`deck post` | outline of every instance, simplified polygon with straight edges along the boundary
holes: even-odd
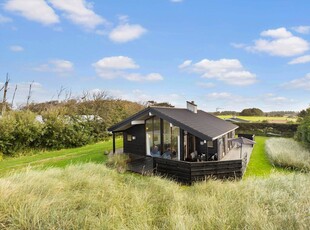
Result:
[[[164,134],[163,125],[164,127],[163,123],[163,119],[160,118],[160,142],[161,148],[160,150],[162,154],[163,154],[165,150],[164,147]]]
[[[184,130],[180,128],[180,134],[179,132],[180,138],[180,151],[179,149],[180,153],[180,160],[183,161],[184,159]]]
[[[112,135],[113,137],[113,153],[114,155],[116,150],[115,141],[115,135],[114,131]]]

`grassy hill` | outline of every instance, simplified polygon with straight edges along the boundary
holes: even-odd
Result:
[[[144,177],[133,174],[120,174],[99,164],[88,163],[81,165],[72,165],[63,169],[55,168],[42,171],[29,170],[24,173],[12,175],[8,177],[0,179],[0,225],[2,229],[307,229],[310,224],[310,201],[309,196],[310,178],[309,174],[296,174],[282,175],[274,174],[268,178],[248,178],[247,180],[226,182],[212,180],[189,187],[181,186],[168,180],[155,177]]]

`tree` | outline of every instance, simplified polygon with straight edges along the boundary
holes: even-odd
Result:
[[[308,114],[301,122],[299,126],[298,127],[296,135],[298,141],[300,141],[304,144],[309,148],[310,148],[310,114]]]
[[[301,110],[298,114],[298,117],[304,118],[309,115],[310,115],[310,108],[309,108],[305,110]]]
[[[240,116],[264,116],[264,112],[261,110],[257,108],[246,108],[248,109],[243,109],[240,114]]]
[[[166,107],[175,107],[172,105],[168,102],[160,102],[152,101],[148,101],[147,104],[147,106],[151,106]]]

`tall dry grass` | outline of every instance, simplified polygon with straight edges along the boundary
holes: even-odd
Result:
[[[292,139],[284,138],[271,138],[266,141],[265,146],[267,154],[272,163],[278,166],[290,168],[297,169],[308,172],[310,171],[310,151],[305,148],[298,142]]]
[[[307,229],[310,225],[310,198],[309,194],[310,180],[309,174],[274,175],[267,179],[255,178],[234,182],[211,181],[200,183],[190,187],[181,186],[173,182],[156,177],[143,177],[132,174],[120,174],[102,165],[89,164],[70,166],[64,169],[51,169],[44,171],[37,171],[29,170],[25,173],[13,175],[0,179],[0,228],[5,229]]]

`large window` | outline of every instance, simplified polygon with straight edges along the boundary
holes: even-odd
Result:
[[[161,154],[161,137],[160,132],[161,134],[160,123],[160,119],[156,117],[154,117],[147,120],[146,121],[146,147],[147,155],[160,156]]]
[[[152,117],[146,121],[146,147],[147,155],[166,158],[179,160],[180,158],[179,152],[180,138],[180,129],[163,120],[162,129],[161,131],[161,120],[157,117]],[[163,137],[163,140],[160,138]]]
[[[179,134],[180,131],[178,127],[174,126],[170,123],[166,121],[163,121],[163,128],[164,146],[164,156],[170,157],[169,156],[170,154],[171,159],[179,159],[179,145],[180,141]]]

